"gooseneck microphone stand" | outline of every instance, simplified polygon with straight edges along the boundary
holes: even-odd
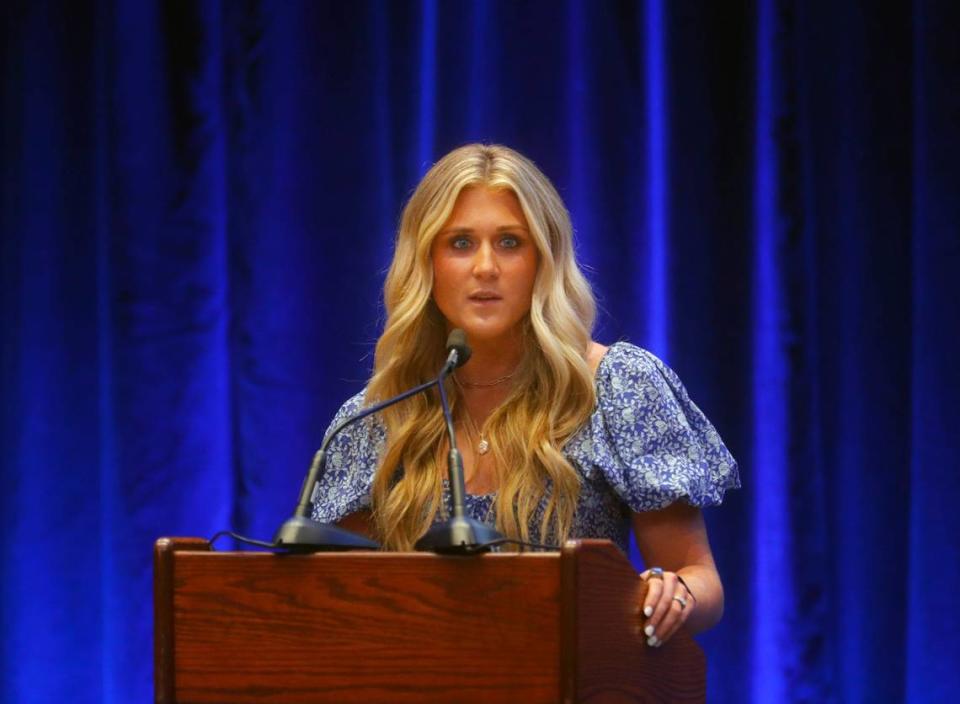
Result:
[[[450,333],[447,342],[448,357],[438,377],[387,400],[364,409],[341,422],[329,433],[315,456],[301,488],[297,505],[291,518],[287,519],[276,532],[273,539],[274,546],[300,552],[366,549],[379,549],[379,544],[362,536],[337,526],[316,521],[311,518],[313,506],[312,499],[316,484],[324,471],[327,450],[331,442],[342,430],[356,422],[385,408],[426,390],[435,385],[439,385],[445,410],[449,418],[442,382],[449,373],[466,362],[470,355],[463,330],[456,329]],[[452,428],[452,422],[448,420],[449,427]]]
[[[444,380],[453,369],[462,365],[471,354],[464,334],[461,330],[454,330],[448,341],[448,347],[454,347],[452,353],[464,354],[464,359],[453,366],[446,365],[438,378],[437,383],[448,434],[450,449],[448,455],[448,479],[451,505],[449,518],[433,525],[415,545],[416,549],[447,554],[474,554],[488,550],[491,544],[504,539],[502,535],[489,525],[466,516],[465,507],[465,482],[462,457],[457,447],[454,426],[445,391]],[[455,333],[460,333],[462,340],[458,339],[459,344],[450,345]]]
[[[379,549],[379,544],[355,533],[334,525],[319,522],[311,519],[313,490],[325,467],[327,449],[334,438],[347,427],[368,416],[429,388],[437,383],[435,379],[411,389],[393,398],[365,409],[339,423],[329,434],[316,454],[301,488],[298,502],[292,517],[283,523],[274,536],[274,545],[296,551],[326,551],[361,549]]]

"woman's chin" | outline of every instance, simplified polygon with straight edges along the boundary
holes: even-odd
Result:
[[[489,322],[464,321],[460,326],[466,334],[468,343],[475,345],[483,345],[507,341],[513,339],[518,339],[518,330],[517,326],[506,325]]]

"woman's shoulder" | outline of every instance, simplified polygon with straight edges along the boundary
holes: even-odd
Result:
[[[697,506],[719,503],[725,490],[740,485],[736,465],[713,426],[691,399],[676,374],[651,352],[622,340],[610,345],[600,361],[596,376],[597,406],[588,424],[567,448],[571,458],[578,462],[587,478],[602,477],[634,511],[655,510],[682,498]]]
[[[345,417],[359,412],[364,406],[366,401],[367,389],[365,387],[342,403],[336,415],[335,420],[341,416]]]
[[[369,508],[369,494],[379,457],[385,441],[385,428],[376,413],[348,425],[331,440],[330,435],[344,423],[359,413],[366,405],[366,391],[362,390],[343,403],[330,424],[325,434],[325,440],[330,439],[327,451],[325,472],[318,480],[313,497],[313,519],[332,523],[361,509]]]
[[[591,341],[590,345],[587,352],[587,363],[593,375],[596,376],[597,371],[601,362],[608,351],[609,347],[595,341]]]
[[[366,389],[365,387],[341,404],[329,426],[329,430],[333,429],[340,423],[359,412],[365,404],[366,396]]]
[[[328,427],[325,438],[342,424],[362,411],[367,405],[367,390],[364,388],[349,398],[341,405]],[[357,438],[361,436],[365,437],[383,435],[383,426],[378,412],[367,417],[346,427],[341,433],[347,437]]]
[[[627,341],[617,341],[606,347],[595,342],[587,359],[592,359],[594,355],[598,355],[595,370],[595,377],[599,387],[621,377],[628,377],[635,380],[639,377],[662,374],[672,374],[663,362],[652,353],[647,350]]]
[[[352,421],[367,405],[365,388],[344,402],[330,423],[324,436],[325,442],[329,442],[327,453],[327,462],[328,472],[356,473],[364,477],[364,482],[371,478],[386,440],[386,430],[378,412]]]
[[[650,419],[662,414],[677,416],[691,414],[699,416],[700,412],[690,398],[686,388],[675,372],[665,363],[650,351],[628,342],[618,341],[610,346],[600,363],[595,378],[598,407],[609,415],[619,415],[624,408],[633,408]]]

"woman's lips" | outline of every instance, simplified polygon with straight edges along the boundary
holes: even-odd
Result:
[[[502,300],[501,296],[493,294],[480,293],[482,294],[475,294],[468,297],[468,300],[475,304],[482,305],[487,305],[494,304]]]

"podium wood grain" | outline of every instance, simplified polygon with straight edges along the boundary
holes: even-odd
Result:
[[[508,554],[456,557],[417,553],[331,553],[303,555],[210,551],[204,540],[162,538],[156,545],[156,701],[181,703],[440,702],[679,701],[704,700],[704,660],[699,647],[685,636],[657,651],[647,648],[633,630],[631,612],[640,588],[639,578],[617,549],[602,540],[569,544],[562,553]]]

